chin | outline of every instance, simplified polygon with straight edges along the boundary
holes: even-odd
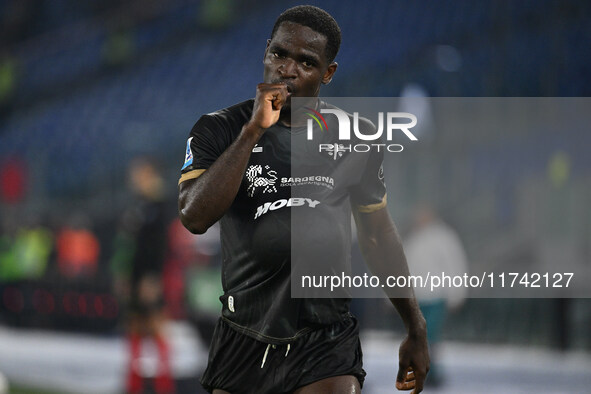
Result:
[[[287,96],[286,102],[283,104],[282,109],[283,110],[285,108],[291,108],[291,97],[293,96],[289,96],[288,98]]]
[[[280,116],[285,117],[283,116],[291,117],[291,106],[287,104],[286,104],[284,105],[283,105],[280,112]]]

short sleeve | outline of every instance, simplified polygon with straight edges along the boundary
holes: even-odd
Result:
[[[359,182],[351,188],[351,192],[350,196],[352,208],[363,213],[370,213],[376,211],[385,207],[387,203],[386,188],[384,178],[383,163],[384,153],[382,149],[368,152],[369,156]]]
[[[223,153],[227,146],[225,135],[227,134],[223,127],[212,115],[203,115],[197,122],[192,129],[186,144],[184,162],[181,168],[181,176],[179,184],[187,180],[196,178],[208,169],[219,156]]]

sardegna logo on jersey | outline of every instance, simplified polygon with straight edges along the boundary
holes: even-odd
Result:
[[[404,148],[402,144],[392,142],[395,133],[401,133],[411,141],[417,141],[416,136],[409,130],[417,124],[417,119],[415,115],[405,112],[377,112],[377,127],[371,129],[372,133],[366,134],[360,129],[360,117],[358,112],[354,112],[351,123],[351,116],[344,111],[337,108],[322,108],[319,112],[307,107],[306,114],[310,117],[307,121],[307,140],[314,140],[314,122],[318,125],[321,133],[329,130],[324,114],[334,115],[338,123],[338,142],[332,143],[319,143],[319,152],[325,152],[332,156],[335,161],[346,152],[367,152],[371,150],[394,152],[401,152]],[[362,143],[351,143],[353,134],[356,140],[365,141]],[[387,143],[377,143],[383,138],[384,132]]]

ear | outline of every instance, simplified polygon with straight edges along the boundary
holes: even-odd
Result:
[[[322,78],[322,84],[329,84],[331,81],[337,69],[338,65],[336,62],[332,62],[328,67]]]
[[[270,45],[271,39],[267,39],[266,43],[266,47],[264,53],[263,62],[266,56]]]

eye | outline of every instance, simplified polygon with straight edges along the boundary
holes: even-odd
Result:
[[[317,66],[318,65],[316,61],[314,59],[307,57],[303,57],[301,60],[302,65],[307,68],[312,68]]]

